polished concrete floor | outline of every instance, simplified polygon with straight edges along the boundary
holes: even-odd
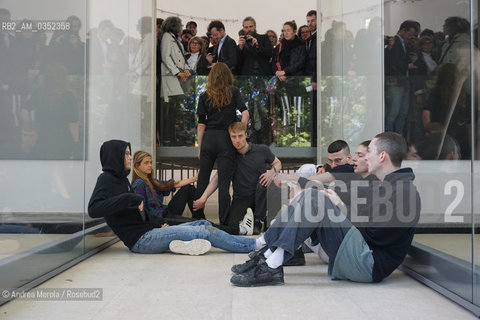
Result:
[[[362,284],[345,281],[332,281],[327,276],[327,266],[312,253],[306,255],[307,266],[285,268],[285,286],[250,288],[238,288],[230,285],[229,280],[231,276],[230,267],[245,260],[247,254],[234,254],[215,249],[202,256],[186,256],[171,254],[144,255],[131,253],[120,241],[112,246],[49,280],[36,289],[53,288],[100,288],[104,292],[100,301],[45,301],[16,299],[0,307],[0,319],[115,319],[380,319],[476,319],[471,313],[398,270],[384,281],[378,284]],[[215,221],[216,201],[210,200],[207,206],[207,216]]]
[[[250,288],[239,288],[231,286],[229,282],[231,265],[245,261],[246,254],[232,254],[215,249],[203,256],[184,256],[171,254],[145,255],[131,253],[119,242],[114,245],[42,284],[39,288],[102,288],[104,297],[99,301],[37,301],[17,299],[0,307],[0,319],[222,319],[437,319],[474,319],[475,317],[466,310],[402,273],[397,271],[381,284],[360,284],[347,281],[333,281],[327,278],[327,267],[313,254],[307,254],[307,265],[302,267],[290,267],[285,269],[285,286]]]

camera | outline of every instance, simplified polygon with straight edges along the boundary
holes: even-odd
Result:
[[[245,35],[243,36],[246,42],[247,41],[252,41],[252,40],[251,36],[247,34],[248,35]]]
[[[388,46],[391,38],[390,36],[385,36],[384,39],[384,46]]]

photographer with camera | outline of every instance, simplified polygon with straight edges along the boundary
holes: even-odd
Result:
[[[272,56],[273,49],[270,41],[267,35],[261,35],[256,32],[256,23],[253,17],[249,16],[242,21],[243,31],[243,35],[240,35],[238,41],[238,46],[240,58],[240,75],[271,75],[272,73],[271,67],[269,62]]]
[[[271,42],[266,34],[261,35],[256,32],[256,23],[253,17],[247,16],[242,23],[242,28],[239,33],[238,47],[239,59],[239,74],[243,76],[242,81],[246,81],[259,90],[263,88],[263,92],[260,91],[264,98],[268,99],[265,82],[271,78],[272,72],[270,64],[270,60],[272,56],[273,50]],[[252,101],[252,106],[250,109],[250,117],[252,121],[251,131],[249,133],[250,137],[254,142],[268,145],[272,142],[269,140],[271,127],[270,118],[270,111],[267,103],[257,103]]]

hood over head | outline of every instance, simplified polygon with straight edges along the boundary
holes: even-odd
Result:
[[[108,172],[119,178],[122,178],[127,176],[130,171],[126,172],[124,164],[125,162],[125,151],[128,145],[131,152],[131,147],[130,143],[120,140],[110,140],[102,144],[100,151],[100,158],[103,172]]]

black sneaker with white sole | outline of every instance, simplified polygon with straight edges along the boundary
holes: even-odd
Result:
[[[269,247],[265,247],[257,251],[253,251],[249,253],[249,256],[250,260],[248,260],[244,263],[242,264],[238,264],[231,267],[231,271],[236,274],[240,274],[245,272],[251,269],[257,265],[260,260],[261,259],[265,259],[264,253],[268,248]]]
[[[284,276],[283,267],[281,266],[275,269],[269,267],[264,259],[261,259],[255,267],[244,273],[232,276],[230,281],[232,285],[240,287],[255,287],[260,286],[283,285],[284,283]]]

